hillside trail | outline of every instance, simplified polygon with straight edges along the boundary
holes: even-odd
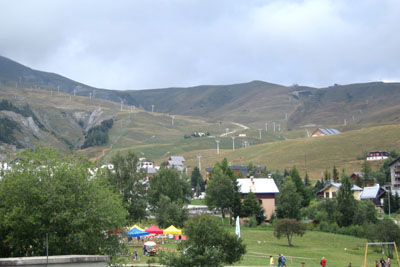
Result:
[[[233,124],[244,129],[245,130],[249,129],[249,127],[239,123],[234,122],[230,122]],[[237,132],[237,130],[235,130],[225,133],[221,134],[220,137],[224,137]]]

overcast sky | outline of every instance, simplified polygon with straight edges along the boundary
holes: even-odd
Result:
[[[139,89],[208,84],[227,84],[260,80],[287,85],[296,84],[322,87],[337,84],[383,80],[388,81],[400,81],[400,1],[396,0],[306,0],[302,1],[202,0],[144,0],[140,1],[104,0],[83,1],[73,0],[0,0],[0,54],[33,68],[57,73],[86,84],[102,88],[119,89]]]

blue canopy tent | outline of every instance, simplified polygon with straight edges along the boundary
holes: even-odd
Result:
[[[149,233],[141,230],[135,227],[133,228],[132,229],[127,232],[129,233],[127,233],[129,237],[138,237],[146,235],[149,235]]]

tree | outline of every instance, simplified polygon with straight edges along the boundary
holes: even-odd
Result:
[[[233,185],[231,179],[225,175],[220,167],[216,165],[211,172],[210,179],[207,185],[205,201],[207,206],[211,209],[215,208],[220,209],[222,213],[222,217],[225,218],[225,211],[231,207],[231,201],[234,193],[233,189]]]
[[[297,192],[294,184],[291,180],[287,180],[282,187],[277,197],[277,218],[288,218],[299,219],[300,215],[300,211],[302,199],[302,196]]]
[[[336,165],[334,165],[333,168],[332,173],[332,177],[334,182],[338,182],[339,180],[339,173],[336,167]]]
[[[367,239],[371,242],[396,242],[396,244],[400,244],[400,231],[399,227],[395,224],[393,220],[389,219],[384,219],[375,224],[372,224],[368,227],[366,235],[367,235]],[[388,252],[388,256],[392,258],[393,256],[393,246],[387,245],[383,245],[383,247],[385,247]]]
[[[377,213],[375,207],[375,205],[369,200],[363,200],[359,201],[356,201],[356,210],[354,214],[353,224],[357,225],[361,225],[365,223],[376,223],[377,221]]]
[[[371,180],[373,180],[371,167],[369,162],[365,159],[363,163],[362,164],[362,171],[364,175],[364,181],[367,185]]]
[[[304,179],[304,185],[307,187],[311,186],[311,184],[307,171]]]
[[[194,168],[191,175],[191,185],[193,189],[194,187],[197,196],[199,196],[201,192],[204,192],[205,188],[205,183],[201,175],[200,171],[198,167],[194,167]]]
[[[341,183],[342,183],[341,187],[339,189],[337,196],[338,210],[340,214],[337,222],[339,226],[348,226],[352,224],[355,212],[356,203],[354,197],[352,189],[352,185],[349,178],[346,174],[343,173],[342,179]]]
[[[240,195],[238,183],[233,171],[229,166],[226,157],[220,162],[216,163],[210,175],[210,180],[207,186],[206,194],[206,201],[207,205],[211,208],[217,208],[221,209],[223,217],[225,216],[225,211],[226,209],[229,213],[230,224],[232,224],[232,218],[240,215],[242,205]],[[212,180],[217,177],[218,181],[214,183]],[[224,192],[219,197],[218,191]],[[229,178],[230,182],[226,180]],[[225,182],[221,181],[225,179]],[[208,194],[208,201],[207,199]]]
[[[302,196],[302,201],[301,203],[302,207],[307,207],[309,204],[311,199],[309,190],[307,190],[302,180],[296,167],[295,166],[290,170],[289,175],[296,187],[296,191]]]
[[[274,234],[279,240],[282,236],[286,236],[288,243],[289,246],[293,246],[292,241],[293,235],[303,236],[305,232],[306,228],[305,224],[304,224],[300,222],[295,219],[280,219],[275,223],[274,228]]]
[[[182,207],[181,203],[171,201],[169,197],[162,194],[159,201],[157,204],[157,209],[155,209],[155,215],[157,223],[161,228],[165,228],[173,224],[178,227],[183,227],[184,223],[188,218],[188,210]]]
[[[129,151],[125,154],[117,153],[111,160],[111,162],[114,166],[114,170],[106,170],[106,176],[111,185],[115,188],[116,192],[118,192],[122,195],[126,208],[128,209],[130,221],[140,221],[146,217],[146,210],[147,204],[145,182],[145,172],[142,170],[138,170],[139,159],[133,151]]]
[[[125,225],[127,213],[123,206],[121,196],[110,189],[106,180],[102,177],[92,176],[87,169],[92,166],[85,160],[62,155],[54,150],[45,148],[38,148],[33,151],[26,151],[18,156],[18,164],[13,165],[12,170],[8,171],[0,181],[0,244],[0,257],[13,257],[45,255],[45,245],[46,233],[49,237],[49,255],[79,254],[106,254],[117,253],[120,246],[118,237],[103,232],[107,230],[114,231]]]
[[[187,241],[181,243],[177,253],[162,253],[160,257],[160,262],[167,266],[174,266],[178,267],[185,266],[216,266],[231,265],[236,262],[239,261],[246,252],[246,248],[242,241],[242,239],[232,234],[217,223],[215,218],[209,215],[199,215],[188,220],[185,224],[185,230],[187,237]]]
[[[184,207],[191,195],[191,190],[189,182],[184,178],[186,177],[180,175],[176,169],[170,169],[162,167],[155,175],[151,177],[148,190],[148,197],[150,208],[156,217],[156,219],[160,226],[165,227],[171,224],[182,226],[188,215],[187,211]]]
[[[253,192],[250,192],[245,198],[243,202],[241,216],[244,217],[249,217],[253,216],[257,219],[257,224],[260,224],[265,220],[264,211],[256,196]]]
[[[330,182],[331,178],[331,176],[327,168],[324,173],[324,178],[323,179],[325,183]]]

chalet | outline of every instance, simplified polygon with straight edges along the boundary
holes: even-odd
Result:
[[[319,128],[315,130],[311,135],[311,137],[324,136],[328,135],[339,134],[340,132],[339,130],[330,128]]]
[[[332,199],[336,197],[338,191],[342,184],[340,183],[336,183],[332,182],[326,186],[317,193],[317,198],[319,198]],[[363,189],[355,185],[353,185],[352,189],[354,197],[356,200],[360,200],[360,195]]]
[[[400,157],[389,163],[389,164],[391,175],[391,187],[392,191],[395,191],[400,190]]]
[[[185,168],[184,166],[185,158],[182,156],[172,156],[168,158],[167,164],[167,168],[174,168],[181,172],[183,172]]]
[[[138,168],[141,169],[154,168],[154,163],[151,161],[144,158],[141,158],[139,159]]]
[[[248,170],[247,166],[233,165],[230,166],[230,167],[233,171],[235,176],[239,176],[246,177],[248,176]],[[258,166],[254,166],[255,169],[257,174],[262,174],[263,170],[262,167]],[[205,169],[206,171],[206,177],[209,177],[213,167],[209,167]]]
[[[387,159],[389,157],[389,153],[387,152],[377,151],[375,152],[369,152],[368,156],[367,157],[367,161],[371,161],[382,160]]]
[[[237,179],[240,190],[242,200],[251,192],[255,194],[263,208],[265,215],[268,221],[275,212],[275,195],[279,193],[279,190],[276,185],[272,178],[241,178]]]
[[[360,195],[360,200],[368,199],[372,201],[377,207],[383,207],[384,201],[384,199],[386,195],[386,191],[379,186],[379,184],[375,184],[374,186],[366,187],[363,188],[363,190]]]
[[[154,174],[156,174],[159,169],[160,168],[157,168],[149,167],[145,169],[146,171],[146,177],[147,179],[151,178]]]
[[[350,178],[354,184],[357,184],[364,187],[365,186],[373,186],[374,184],[374,180],[371,176],[371,178],[367,180],[363,172],[354,172],[350,177]],[[359,182],[360,184],[356,183]]]

